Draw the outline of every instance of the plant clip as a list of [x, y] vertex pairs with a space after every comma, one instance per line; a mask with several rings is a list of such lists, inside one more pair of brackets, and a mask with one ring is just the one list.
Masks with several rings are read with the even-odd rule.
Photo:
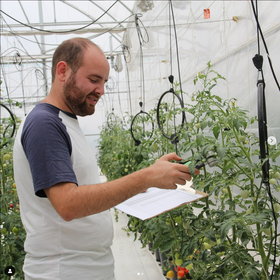
[[260, 71], [262, 70], [263, 60], [263, 56], [258, 54], [256, 54], [253, 58], [253, 60], [252, 58], [254, 64], [256, 68]]
[[175, 133], [176, 134], [172, 134], [170, 138], [171, 139], [171, 143], [174, 144], [180, 143], [179, 142], [179, 138], [177, 134]]
[[172, 85], [174, 81], [174, 76], [172, 75], [171, 74], [168, 78], [169, 81]]

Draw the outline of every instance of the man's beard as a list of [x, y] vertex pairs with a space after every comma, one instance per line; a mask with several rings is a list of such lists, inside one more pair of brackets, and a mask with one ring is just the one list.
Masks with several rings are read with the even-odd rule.
[[86, 96], [89, 94], [95, 94], [91, 92], [87, 94], [86, 94], [81, 90], [77, 87], [76, 82], [75, 74], [73, 72], [69, 78], [69, 80], [65, 83], [63, 91], [65, 99], [65, 102], [67, 105], [75, 115], [81, 116], [92, 115], [95, 111], [95, 106], [91, 105], [89, 105], [86, 101]]

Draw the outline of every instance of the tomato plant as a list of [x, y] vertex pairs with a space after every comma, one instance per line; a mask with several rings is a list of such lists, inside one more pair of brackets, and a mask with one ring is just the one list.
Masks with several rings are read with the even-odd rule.
[[0, 279], [9, 279], [11, 278], [4, 274], [4, 271], [7, 266], [13, 266], [16, 272], [13, 279], [23, 279], [23, 274], [22, 269], [24, 257], [24, 251], [23, 246], [25, 238], [25, 231], [21, 222], [19, 208], [19, 203], [16, 190], [16, 186], [14, 182], [13, 171], [12, 151], [13, 139], [4, 138], [4, 132], [7, 132], [7, 128], [11, 122], [11, 118], [1, 118], [0, 130], [1, 136], [1, 142], [3, 145], [1, 146], [0, 163], [1, 182], [0, 185], [0, 198], [1, 218], [0, 222], [1, 242], [1, 256], [0, 263], [1, 261]]
[[[226, 80], [220, 74], [213, 70], [210, 62], [206, 71], [197, 75], [194, 81], [196, 89], [190, 101], [184, 108], [188, 120], [178, 136], [177, 148], [181, 156], [194, 162], [200, 161], [206, 163], [199, 174], [193, 178], [195, 188], [208, 193], [208, 197], [197, 202], [176, 209], [149, 220], [141, 221], [134, 217], [129, 218], [127, 230], [135, 234], [145, 247], [149, 245], [152, 250], [158, 250], [165, 256], [162, 266], [164, 274], [168, 271], [173, 271], [177, 265], [187, 268], [192, 279], [257, 280], [270, 280], [270, 273], [274, 268], [274, 275], [273, 280], [279, 279], [280, 273], [279, 260], [275, 261], [280, 256], [279, 233], [275, 233], [275, 226], [279, 221], [280, 206], [278, 193], [280, 189], [280, 150], [277, 145], [269, 146], [270, 176], [270, 185], [262, 185], [261, 164], [259, 158], [259, 142], [256, 132], [256, 117], [249, 116], [248, 112], [238, 106], [238, 100], [232, 99], [225, 100], [213, 93], [218, 82]], [[154, 159], [167, 152], [174, 152], [175, 147], [161, 135], [160, 131], [156, 127], [153, 137], [136, 148], [129, 141], [129, 133], [119, 126], [118, 129], [125, 137], [114, 139], [114, 145], [110, 141], [108, 152], [113, 151], [119, 156], [117, 165], [131, 164], [129, 172], [143, 167], [151, 163]], [[100, 160], [106, 165], [110, 166], [108, 162], [103, 161], [103, 155], [107, 154], [105, 144], [100, 154]], [[166, 110], [166, 114], [162, 119], [162, 123], [169, 123], [165, 120], [172, 117], [172, 112]], [[136, 154], [143, 156], [142, 161], [135, 162]], [[112, 140], [112, 132], [107, 131], [106, 138]], [[153, 109], [149, 115], [155, 116]], [[272, 196], [270, 197], [268, 188], [270, 188]], [[106, 168], [102, 167], [106, 176]]]

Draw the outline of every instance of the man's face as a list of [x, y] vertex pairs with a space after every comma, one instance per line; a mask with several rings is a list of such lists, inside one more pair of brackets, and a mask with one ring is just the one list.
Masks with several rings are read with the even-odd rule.
[[95, 106], [99, 99], [104, 93], [104, 83], [108, 80], [109, 70], [109, 65], [104, 55], [100, 51], [93, 48], [89, 48], [84, 55], [82, 66], [78, 69], [76, 73], [71, 73], [64, 85], [63, 92], [66, 104], [70, 111], [76, 115], [82, 116], [91, 115], [95, 112]]
[[[99, 99], [100, 97], [99, 95], [94, 93], [95, 92], [86, 92], [79, 87], [77, 86], [76, 79], [76, 74], [72, 73], [70, 77], [68, 79], [64, 86], [64, 92], [65, 102], [72, 112], [76, 115], [82, 116], [91, 115], [94, 113], [95, 109], [95, 105]], [[90, 98], [91, 102], [86, 101]]]

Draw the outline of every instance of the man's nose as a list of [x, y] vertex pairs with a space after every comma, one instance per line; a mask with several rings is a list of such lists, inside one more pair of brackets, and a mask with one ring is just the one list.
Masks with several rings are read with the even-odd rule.
[[99, 95], [100, 97], [104, 95], [105, 91], [105, 84], [103, 84], [105, 83], [101, 84], [95, 89], [95, 93]]

